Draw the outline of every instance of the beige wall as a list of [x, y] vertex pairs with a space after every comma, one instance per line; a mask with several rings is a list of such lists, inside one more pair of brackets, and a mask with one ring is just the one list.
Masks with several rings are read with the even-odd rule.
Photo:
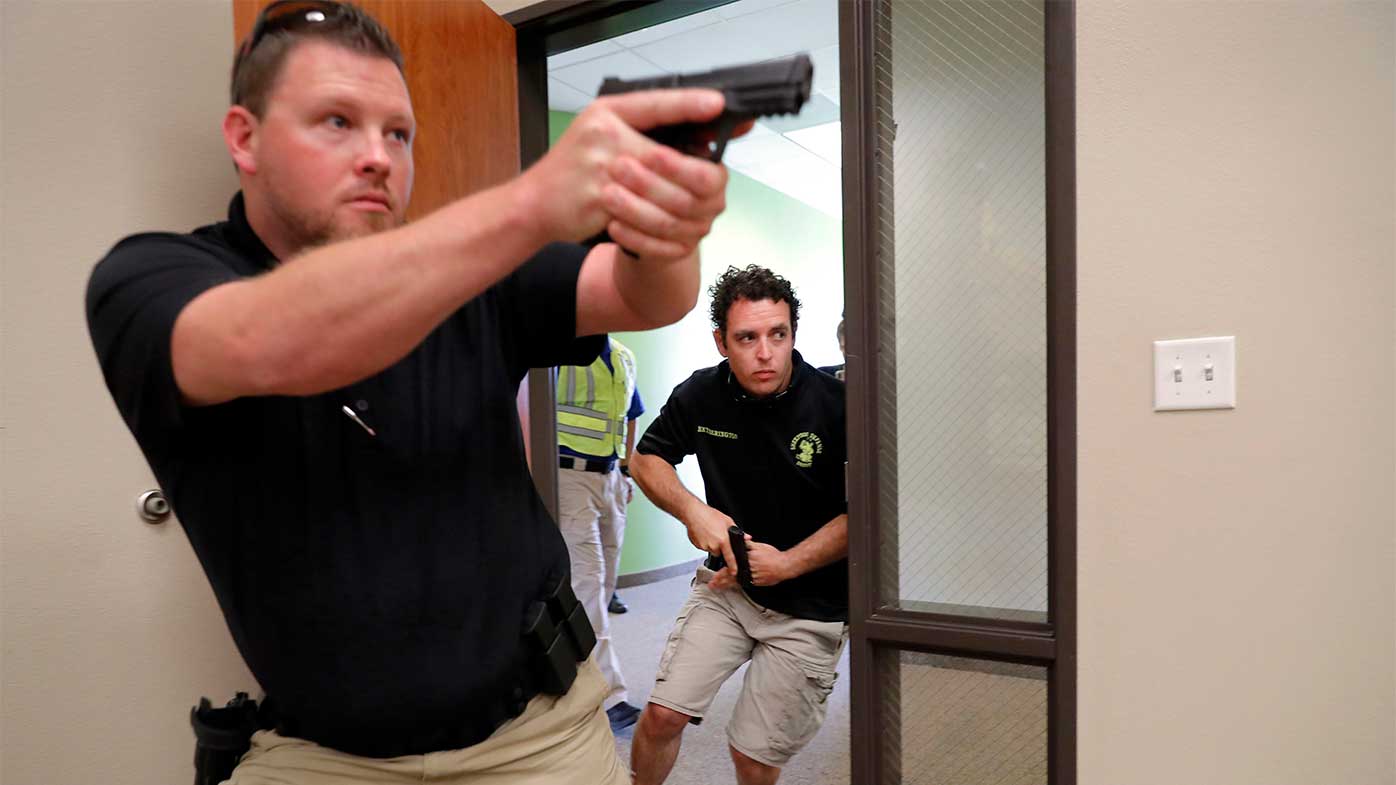
[[[1082, 783], [1388, 783], [1394, 780], [1396, 601], [1392, 478], [1396, 476], [1396, 323], [1392, 4], [1086, 2], [1079, 8], [1080, 292], [1080, 766]], [[190, 742], [185, 713], [193, 696], [249, 686], [181, 532], [138, 523], [130, 505], [150, 476], [101, 387], [81, 318], [81, 292], [89, 266], [120, 234], [146, 227], [190, 227], [221, 213], [234, 182], [216, 136], [231, 45], [227, 3], [4, 0], [0, 2], [3, 198], [0, 208], [0, 442], [2, 462], [0, 782], [33, 783], [176, 783], [188, 780]], [[1232, 412], [1156, 414], [1150, 411], [1150, 340], [1234, 332], [1238, 337], [1240, 408]]]
[[192, 780], [192, 740], [187, 710], [200, 693], [221, 697], [251, 687], [183, 533], [174, 521], [155, 528], [136, 519], [134, 497], [154, 482], [103, 388], [83, 322], [83, 291], [90, 267], [118, 237], [143, 228], [191, 228], [221, 215], [236, 184], [218, 132], [232, 47], [232, 15], [227, 0], [150, 1], [4, 0], [0, 4], [0, 50], [3, 56], [3, 206], [0, 210], [0, 334], [3, 338], [0, 426], [3, 494], [0, 552], [3, 692], [0, 698], [0, 780], [4, 785], [173, 784]]
[[[1396, 782], [1393, 661], [1396, 645], [1393, 569], [1396, 384], [1393, 379], [1396, 247], [1393, 9], [1391, 2], [1085, 2], [1078, 7], [1080, 779], [1081, 783], [1374, 784]], [[1237, 336], [1239, 409], [1161, 414], [1151, 412], [1151, 340], [1221, 334]]]

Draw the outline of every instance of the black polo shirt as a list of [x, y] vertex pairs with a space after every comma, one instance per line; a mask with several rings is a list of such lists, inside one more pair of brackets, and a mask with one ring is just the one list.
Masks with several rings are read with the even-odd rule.
[[[813, 368], [794, 352], [792, 382], [783, 394], [763, 399], [750, 398], [731, 375], [728, 362], [696, 372], [675, 389], [636, 447], [638, 453], [657, 455], [672, 464], [679, 464], [687, 455], [696, 454], [706, 490], [706, 503], [734, 519], [753, 539], [786, 551], [847, 510], [844, 476], [846, 458], [845, 389], [842, 382]], [[762, 606], [798, 617], [823, 621], [846, 621], [848, 596], [847, 561], [843, 559], [777, 585], [745, 588], [750, 599]]]
[[451, 316], [404, 359], [382, 372], [340, 390], [302, 397], [246, 397], [210, 407], [181, 406], [169, 358], [174, 319], [189, 301], [212, 286], [264, 273], [276, 261], [247, 223], [240, 194], [230, 205], [229, 220], [186, 234], [140, 234], [121, 240], [94, 269], [87, 292], [88, 325], [108, 387], [189, 537], [248, 667], [280, 707], [284, 730], [356, 754], [382, 757], [466, 746], [485, 739], [502, 718], [498, 706], [515, 714], [532, 694], [520, 632], [526, 605], [539, 597], [548, 578], [568, 571], [568, 551], [529, 480], [515, 404], [517, 386], [530, 367], [591, 363], [603, 338], [574, 339], [576, 283], [585, 248], [554, 244]]

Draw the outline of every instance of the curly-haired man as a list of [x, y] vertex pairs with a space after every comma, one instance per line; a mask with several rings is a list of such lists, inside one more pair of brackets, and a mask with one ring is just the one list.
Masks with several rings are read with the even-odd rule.
[[[742, 664], [751, 661], [728, 730], [730, 748], [740, 785], [776, 783], [782, 767], [812, 738], [822, 722], [847, 634], [847, 516], [842, 473], [846, 457], [844, 385], [806, 363], [794, 349], [800, 303], [788, 280], [756, 265], [728, 269], [710, 289], [714, 340], [725, 361], [697, 372], [677, 387], [642, 438], [631, 461], [631, 473], [651, 500], [684, 523], [693, 544], [711, 555], [694, 579], [692, 593], [680, 612], [659, 665], [656, 684], [639, 723], [631, 751], [635, 785], [658, 785], [673, 768], [685, 726], [702, 720], [719, 688]], [[696, 453], [706, 489], [706, 503], [684, 488], [673, 466]], [[739, 584], [728, 533], [734, 522], [745, 531], [751, 583]]]

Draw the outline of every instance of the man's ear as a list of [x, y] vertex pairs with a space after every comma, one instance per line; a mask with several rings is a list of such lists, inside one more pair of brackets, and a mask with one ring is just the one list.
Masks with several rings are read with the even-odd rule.
[[725, 358], [728, 356], [725, 346], [725, 342], [721, 330], [717, 329], [713, 329], [713, 336], [716, 347], [721, 355]]
[[257, 173], [256, 154], [258, 139], [259, 121], [248, 109], [239, 105], [229, 106], [223, 121], [222, 128], [226, 146], [234, 162], [240, 173], [249, 175]]

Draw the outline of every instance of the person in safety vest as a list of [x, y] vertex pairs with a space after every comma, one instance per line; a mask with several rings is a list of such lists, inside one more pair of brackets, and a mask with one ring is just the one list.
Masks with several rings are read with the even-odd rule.
[[637, 418], [645, 411], [636, 382], [636, 363], [632, 350], [611, 337], [598, 358], [588, 366], [564, 366], [559, 369], [556, 391], [557, 431], [559, 450], [559, 524], [570, 553], [572, 588], [596, 632], [597, 646], [594, 656], [610, 689], [604, 704], [613, 732], [618, 732], [636, 723], [641, 710], [629, 703], [625, 683], [611, 639], [609, 617], [615, 603], [614, 594], [625, 526], [627, 506], [634, 494], [627, 463], [635, 440]]

